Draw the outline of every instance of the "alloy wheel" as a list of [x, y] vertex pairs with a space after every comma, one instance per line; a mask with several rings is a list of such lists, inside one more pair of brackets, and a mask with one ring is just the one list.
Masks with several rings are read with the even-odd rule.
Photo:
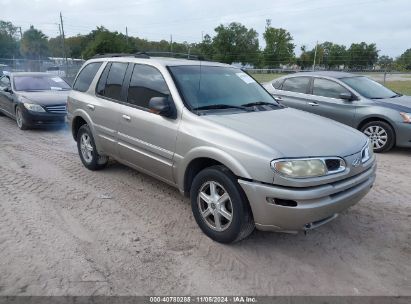
[[388, 141], [388, 135], [385, 129], [379, 126], [370, 126], [364, 130], [364, 134], [368, 136], [370, 139], [374, 150], [383, 148], [387, 143]]
[[83, 158], [87, 163], [91, 163], [93, 159], [93, 147], [91, 143], [91, 139], [89, 135], [87, 133], [83, 133], [80, 140], [80, 148]]
[[209, 227], [214, 230], [220, 232], [226, 230], [230, 225], [232, 221], [233, 217], [233, 208], [232, 204], [231, 199], [227, 191], [218, 183], [214, 181], [208, 181], [202, 185], [198, 193], [197, 201], [199, 210], [202, 218]]

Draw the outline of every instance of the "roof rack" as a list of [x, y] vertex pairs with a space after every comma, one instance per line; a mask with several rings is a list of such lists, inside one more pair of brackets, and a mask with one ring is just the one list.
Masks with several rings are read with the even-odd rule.
[[134, 54], [124, 53], [113, 53], [97, 54], [92, 57], [92, 59], [104, 58], [117, 57], [127, 57], [144, 58], [149, 59], [150, 57], [150, 56], [143, 52], [139, 52]]
[[133, 54], [127, 53], [113, 53], [97, 54], [91, 58], [94, 59], [102, 58], [119, 57], [126, 57], [143, 58], [148, 59], [152, 57], [165, 57], [181, 59], [196, 60], [204, 60], [204, 57], [201, 55], [195, 55], [184, 53], [165, 52], [151, 51], [153, 52], [147, 51], [149, 52], [138, 52]]

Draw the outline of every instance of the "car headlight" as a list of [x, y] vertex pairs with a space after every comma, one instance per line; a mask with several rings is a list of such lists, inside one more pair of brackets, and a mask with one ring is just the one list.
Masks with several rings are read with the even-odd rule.
[[373, 157], [374, 151], [374, 149], [373, 144], [371, 140], [368, 140], [368, 142], [366, 146], [362, 149], [361, 153], [362, 159], [362, 163], [364, 163], [366, 162]]
[[335, 156], [330, 158], [317, 158], [299, 159], [295, 159], [275, 160], [271, 162], [271, 166], [275, 171], [284, 176], [294, 178], [303, 178], [318, 177], [342, 172], [346, 169], [346, 164], [344, 160]]
[[401, 117], [403, 118], [403, 122], [407, 123], [411, 123], [411, 113], [408, 113], [400, 112]]
[[37, 104], [25, 103], [24, 102], [24, 107], [29, 110], [35, 112], [45, 112], [44, 108]]

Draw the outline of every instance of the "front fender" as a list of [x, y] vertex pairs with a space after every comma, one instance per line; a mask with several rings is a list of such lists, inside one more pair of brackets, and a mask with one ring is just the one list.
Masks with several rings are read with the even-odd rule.
[[232, 156], [226, 152], [214, 147], [205, 146], [202, 146], [191, 149], [187, 154], [183, 156], [179, 155], [175, 155], [174, 169], [176, 173], [175, 178], [180, 191], [184, 191], [184, 184], [185, 176], [187, 169], [192, 161], [199, 158], [205, 158], [212, 159], [222, 164], [232, 171], [234, 175], [247, 179], [252, 179], [249, 173], [241, 163]]

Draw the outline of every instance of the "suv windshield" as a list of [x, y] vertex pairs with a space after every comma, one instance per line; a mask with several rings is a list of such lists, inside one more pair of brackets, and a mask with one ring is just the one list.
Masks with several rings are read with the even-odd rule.
[[392, 98], [400, 95], [394, 92], [380, 84], [366, 77], [362, 76], [357, 76], [359, 77], [354, 77], [340, 78], [340, 80], [355, 90], [363, 96], [367, 98], [373, 99], [377, 99]]
[[64, 80], [57, 76], [15, 76], [14, 79], [14, 87], [16, 91], [38, 91], [59, 90], [70, 90], [70, 87]]
[[270, 107], [278, 107], [279, 105], [256, 81], [247, 74], [237, 68], [229, 67], [191, 65], [189, 66], [173, 66], [169, 68], [174, 77], [189, 108], [193, 110], [204, 110], [233, 109], [243, 111], [249, 107], [263, 106]]

